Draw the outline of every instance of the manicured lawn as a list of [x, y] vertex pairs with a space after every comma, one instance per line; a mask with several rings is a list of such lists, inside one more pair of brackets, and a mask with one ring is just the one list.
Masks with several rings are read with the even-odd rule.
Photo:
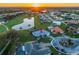
[[[51, 51], [51, 55], [58, 55], [59, 52], [54, 48], [55, 47], [50, 46], [49, 47]], [[61, 53], [61, 55], [65, 55], [67, 54]]]
[[64, 32], [67, 26], [66, 24], [63, 23], [59, 26]]
[[[18, 42], [25, 42], [32, 41], [36, 40], [32, 35], [30, 30], [21, 30], [19, 31], [18, 31], [20, 39]], [[11, 26], [15, 25], [14, 24], [21, 23], [23, 18], [27, 16], [26, 15], [22, 15], [20, 16], [19, 16], [13, 20], [9, 21], [10, 23], [7, 24], [8, 27], [11, 28]], [[41, 25], [42, 27], [42, 28], [46, 29], [50, 24], [49, 23], [45, 24], [47, 23], [43, 24], [42, 25], [39, 21], [37, 16], [33, 16], [35, 17], [35, 27], [38, 29], [40, 29]], [[18, 21], [15, 21], [16, 20]], [[14, 22], [15, 22], [16, 23], [14, 23]]]
[[4, 26], [0, 25], [0, 32], [2, 32], [6, 31], [6, 28]]
[[[66, 34], [67, 35], [73, 38], [79, 38], [79, 34], [74, 34], [71, 32], [68, 33], [68, 31], [66, 31], [66, 28], [69, 26], [62, 23], [59, 27], [62, 29], [63, 29], [63, 30]], [[79, 26], [79, 25], [75, 25], [78, 26]], [[70, 29], [70, 31], [71, 31], [71, 30]]]
[[50, 43], [51, 41], [52, 40], [48, 37], [45, 37], [41, 38], [37, 41], [39, 42]]
[[79, 38], [79, 34], [77, 34], [73, 36], [76, 38]]
[[36, 15], [35, 17], [34, 15], [35, 19], [35, 26], [38, 30], [39, 29], [42, 27], [43, 29], [47, 29], [50, 24], [51, 23], [44, 23], [42, 24]]
[[23, 19], [27, 17], [26, 14], [22, 14], [24, 15], [20, 15], [14, 18], [9, 20], [5, 25], [9, 28], [12, 28], [12, 26], [19, 24], [23, 22]]
[[35, 40], [33, 36], [32, 38], [32, 35], [30, 31], [28, 30], [22, 30], [18, 31], [19, 34], [19, 38], [20, 38], [18, 42], [25, 42], [34, 41]]
[[[18, 31], [20, 39], [19, 42], [25, 42], [37, 40], [32, 36], [31, 31], [32, 30], [21, 30], [19, 31]], [[39, 21], [37, 16], [33, 16], [35, 17], [35, 25], [36, 29], [40, 29], [42, 25], [42, 28], [45, 29], [50, 25], [49, 23], [41, 24]], [[21, 15], [21, 17], [22, 17], [22, 16]], [[48, 39], [48, 41], [49, 41], [49, 40]]]
[[73, 34], [69, 35], [70, 37], [75, 38], [79, 38], [79, 34]]
[[57, 51], [54, 47], [50, 46], [49, 47], [51, 51], [51, 55], [57, 55], [58, 52]]
[[[32, 30], [21, 30], [17, 31], [19, 35], [19, 40], [16, 42], [11, 42], [15, 44], [10, 44], [6, 50], [5, 53], [5, 54], [9, 53], [6, 51], [11, 50], [12, 46], [14, 49], [16, 47], [16, 43], [21, 42], [19, 43], [23, 43], [31, 41], [38, 40], [36, 38], [32, 36], [31, 31]], [[14, 18], [9, 20], [5, 25], [10, 29], [12, 28], [12, 26], [22, 23], [24, 18], [27, 18], [27, 15], [25, 14], [21, 15], [20, 15]], [[41, 24], [40, 20], [38, 19], [37, 15], [33, 15], [35, 18], [35, 28], [37, 29], [44, 28], [42, 29], [47, 29], [48, 27], [51, 23], [45, 23]], [[51, 46], [49, 46], [49, 47], [51, 51], [52, 56], [53, 55], [57, 55], [58, 53], [55, 48], [54, 48]], [[40, 40], [41, 41], [46, 43], [50, 43], [50, 38], [46, 37]], [[63, 29], [63, 32], [65, 30], [66, 26], [65, 24], [60, 25], [62, 26], [58, 26]], [[4, 27], [0, 25], [0, 32], [6, 31], [5, 30], [5, 28]], [[75, 37], [79, 37], [79, 35], [75, 35]], [[56, 36], [57, 36], [57, 35], [56, 34]]]
[[[27, 16], [26, 14], [22, 14], [24, 15], [20, 15], [12, 19], [11, 19], [6, 23], [5, 24], [7, 27], [11, 29], [12, 27], [12, 26], [22, 23], [24, 18], [28, 17]], [[51, 23], [47, 23], [41, 24], [40, 21], [39, 21], [37, 16], [35, 14], [34, 18], [35, 16], [35, 26], [38, 30], [39, 29], [42, 27], [43, 29], [47, 29], [47, 28], [50, 24]]]
[[[17, 31], [19, 35], [19, 40], [15, 43], [21, 42], [19, 43], [23, 43], [31, 41], [38, 40], [36, 38], [32, 36], [31, 32], [32, 28], [31, 30], [21, 30]], [[19, 15], [19, 16], [12, 19], [8, 21], [9, 22], [5, 24], [10, 30], [12, 27], [13, 26], [17, 24], [18, 24], [22, 23], [24, 18], [27, 18], [27, 15], [25, 14], [21, 15]], [[42, 26], [43, 29], [47, 29], [47, 28], [50, 24], [51, 23], [46, 23], [42, 24], [40, 23], [37, 16], [35, 14], [34, 18], [35, 16], [35, 25], [36, 29], [40, 29]], [[44, 38], [46, 39], [43, 41], [48, 42], [50, 41], [49, 38]], [[8, 50], [14, 46], [17, 44], [13, 44], [11, 45], [12, 47], [9, 47]], [[5, 53], [6, 54], [7, 54], [6, 50]], [[47, 41], [47, 39], [48, 39], [48, 40]], [[16, 47], [14, 47], [14, 48], [15, 48]], [[12, 50], [13, 50], [13, 49], [12, 48]]]
[[[10, 29], [13, 27], [11, 26], [15, 26], [14, 25], [22, 23], [24, 18], [28, 17], [27, 16], [26, 14], [21, 14], [23, 15], [20, 15], [12, 19], [8, 19], [10, 20], [3, 25], [5, 25]], [[6, 29], [4, 26], [0, 25], [0, 32], [4, 32]]]

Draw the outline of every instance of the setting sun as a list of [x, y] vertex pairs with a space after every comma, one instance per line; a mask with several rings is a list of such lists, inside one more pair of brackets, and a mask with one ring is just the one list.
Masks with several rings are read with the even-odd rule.
[[33, 7], [40, 7], [40, 4], [34, 3], [36, 4], [32, 4]]
[[32, 4], [32, 11], [39, 12], [40, 10], [40, 4], [35, 3], [37, 4]]

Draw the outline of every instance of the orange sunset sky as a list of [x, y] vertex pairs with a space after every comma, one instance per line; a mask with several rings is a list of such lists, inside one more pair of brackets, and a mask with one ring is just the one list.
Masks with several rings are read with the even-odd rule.
[[0, 7], [35, 7], [33, 6], [38, 7], [78, 7], [79, 5], [79, 3], [36, 3], [36, 6], [35, 4], [34, 6], [35, 3], [0, 3]]

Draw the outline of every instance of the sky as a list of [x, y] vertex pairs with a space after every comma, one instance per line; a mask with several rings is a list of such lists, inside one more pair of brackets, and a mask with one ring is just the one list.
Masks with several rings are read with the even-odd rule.
[[79, 3], [0, 3], [0, 7], [75, 7], [79, 6]]

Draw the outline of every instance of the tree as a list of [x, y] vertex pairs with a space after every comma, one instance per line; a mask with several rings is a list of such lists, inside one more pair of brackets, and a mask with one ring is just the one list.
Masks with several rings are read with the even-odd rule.
[[[3, 54], [4, 50], [5, 52], [7, 48], [10, 44], [10, 43], [14, 43], [13, 44], [17, 41], [15, 40], [18, 40], [19, 37], [17, 31], [13, 30], [9, 30], [9, 31], [1, 34], [0, 37], [0, 54]], [[9, 48], [8, 47], [9, 51], [12, 46]], [[8, 52], [8, 51], [7, 50], [7, 52]]]

